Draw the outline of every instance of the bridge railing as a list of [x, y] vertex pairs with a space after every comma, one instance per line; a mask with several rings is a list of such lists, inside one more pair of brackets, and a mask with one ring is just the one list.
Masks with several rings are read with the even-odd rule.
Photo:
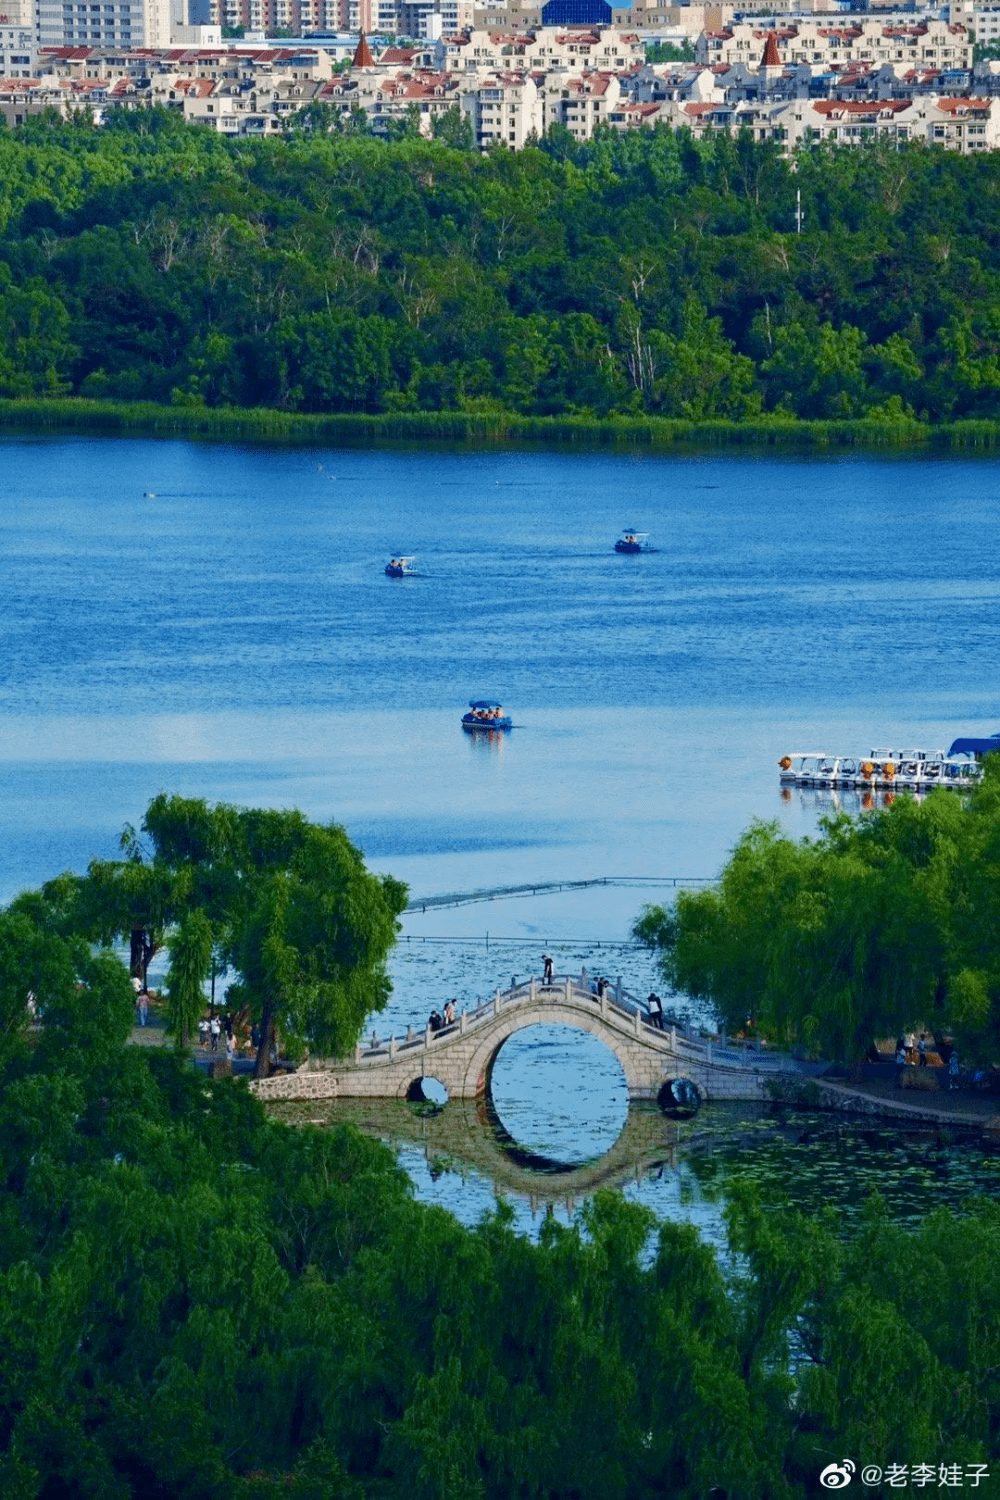
[[547, 979], [533, 977], [504, 991], [496, 990], [491, 998], [477, 1001], [474, 1008], [464, 1008], [453, 1021], [434, 1031], [429, 1024], [420, 1030], [409, 1028], [405, 1036], [382, 1039], [374, 1031], [369, 1043], [356, 1046], [354, 1060], [357, 1065], [379, 1065], [405, 1055], [415, 1055], [431, 1051], [461, 1035], [480, 1029], [509, 1007], [563, 1002], [599, 1006], [602, 1018], [616, 1030], [626, 1030], [649, 1045], [682, 1058], [694, 1065], [719, 1065], [773, 1072], [802, 1069], [800, 1064], [788, 1054], [763, 1048], [759, 1039], [732, 1038], [705, 1033], [684, 1018], [666, 1012], [662, 1028], [654, 1025], [644, 1004], [622, 987], [620, 979], [607, 985], [603, 996], [597, 994], [597, 982], [584, 969], [578, 974], [554, 974]]

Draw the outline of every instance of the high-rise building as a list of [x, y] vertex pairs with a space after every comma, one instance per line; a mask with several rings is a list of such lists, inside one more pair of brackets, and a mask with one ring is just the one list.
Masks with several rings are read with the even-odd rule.
[[13, 13], [0, 13], [0, 77], [11, 79], [34, 77], [37, 57], [37, 45], [32, 26], [20, 24], [19, 16], [15, 8]]
[[[36, 35], [40, 46], [162, 47], [170, 46], [172, 18], [181, 22], [183, 0], [36, 0]], [[180, 13], [172, 17], [173, 8]]]

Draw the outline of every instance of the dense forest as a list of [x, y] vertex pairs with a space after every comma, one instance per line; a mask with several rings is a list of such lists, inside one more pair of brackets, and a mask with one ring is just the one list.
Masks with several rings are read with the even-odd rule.
[[922, 804], [906, 794], [856, 819], [844, 813], [822, 820], [820, 836], [794, 842], [774, 823], [755, 823], [738, 842], [715, 889], [680, 893], [673, 908], [648, 907], [635, 927], [636, 935], [661, 955], [666, 982], [709, 1003], [722, 1027], [735, 1032], [750, 1017], [773, 1041], [805, 1043], [823, 1057], [859, 1062], [873, 1042], [922, 1025], [955, 1039], [964, 1058], [994, 1063], [1000, 1044], [1000, 754], [988, 758], [983, 781], [969, 797], [938, 788]]
[[[622, 136], [609, 131], [582, 145], [559, 131], [523, 152], [478, 153], [410, 135], [387, 143], [358, 132], [320, 133], [303, 120], [279, 141], [228, 140], [157, 110], [115, 115], [105, 127], [40, 119], [0, 139], [0, 397], [74, 395], [195, 405], [265, 406], [303, 412], [511, 411], [529, 414], [654, 414], [692, 419], [919, 417], [935, 422], [1000, 415], [1000, 154], [967, 157], [923, 147], [815, 148], [785, 163], [774, 145], [721, 135], [702, 141], [661, 129]], [[796, 191], [800, 192], [805, 226], [795, 234]]]
[[[175, 1053], [130, 1046], [134, 998], [126, 964], [90, 936], [107, 888], [120, 896], [128, 871], [96, 864], [85, 904], [75, 877], [61, 877], [0, 909], [0, 1494], [14, 1500], [260, 1500], [278, 1494], [316, 1500], [797, 1500], [817, 1493], [820, 1471], [847, 1458], [868, 1468], [867, 1493], [894, 1494], [872, 1471], [913, 1473], [915, 1486], [988, 1489], [1000, 1422], [1000, 1207], [984, 1202], [931, 1212], [915, 1231], [892, 1224], [877, 1197], [849, 1235], [833, 1216], [808, 1219], [736, 1187], [728, 1215], [731, 1255], [719, 1258], [690, 1225], [656, 1222], [649, 1210], [611, 1192], [596, 1196], [570, 1228], [547, 1219], [535, 1244], [516, 1233], [502, 1204], [469, 1231], [442, 1210], [418, 1204], [389, 1151], [351, 1131], [270, 1123], [242, 1081], [208, 1081]], [[141, 917], [160, 874], [172, 902], [180, 864], [205, 894], [225, 883], [230, 865], [194, 868], [187, 855], [228, 830], [228, 847], [256, 852], [252, 899], [238, 902], [234, 931], [259, 930], [262, 909], [276, 928], [274, 864], [314, 846], [294, 814], [205, 817], [202, 806], [164, 798], [146, 816], [158, 828], [160, 863], [138, 874]]]

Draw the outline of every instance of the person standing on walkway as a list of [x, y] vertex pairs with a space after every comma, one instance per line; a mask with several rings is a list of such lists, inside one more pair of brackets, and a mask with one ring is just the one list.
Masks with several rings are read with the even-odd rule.
[[148, 992], [144, 990], [140, 992], [138, 1002], [138, 1009], [139, 1023], [141, 1027], [146, 1027], [148, 1018]]
[[902, 1080], [907, 1064], [907, 1054], [904, 1039], [900, 1038], [897, 1042], [897, 1047], [895, 1056], [896, 1072], [896, 1088], [902, 1088]]
[[213, 1013], [210, 1019], [209, 1027], [211, 1048], [211, 1053], [217, 1053], [221, 1031], [221, 1024], [218, 1015]]
[[927, 1066], [927, 1038], [925, 1033], [921, 1033], [919, 1038], [917, 1047], [918, 1057], [918, 1063], [921, 1068]]
[[656, 992], [651, 992], [647, 1001], [647, 1007], [649, 1014], [650, 1024], [658, 1029], [663, 1030], [662, 1009], [662, 1003]]
[[960, 1065], [957, 1049], [953, 1046], [949, 1059], [948, 1066], [949, 1090], [953, 1090], [959, 1088], [960, 1070]]
[[553, 977], [553, 959], [547, 953], [543, 955], [543, 982], [547, 984], [552, 982]]

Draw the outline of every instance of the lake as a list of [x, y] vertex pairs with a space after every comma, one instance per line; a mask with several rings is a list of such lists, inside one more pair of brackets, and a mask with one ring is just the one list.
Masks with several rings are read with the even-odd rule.
[[[289, 806], [344, 824], [373, 867], [405, 878], [415, 896], [600, 876], [647, 877], [643, 888], [608, 887], [410, 914], [393, 965], [396, 993], [376, 1028], [417, 1026], [443, 997], [466, 1002], [538, 969], [545, 948], [567, 969], [584, 964], [645, 994], [656, 974], [627, 936], [643, 901], [670, 898], [669, 878], [713, 876], [750, 818], [778, 818], [795, 835], [810, 833], [830, 801], [778, 793], [777, 758], [796, 749], [851, 753], [888, 741], [945, 748], [958, 733], [995, 731], [1000, 536], [999, 461], [992, 457], [606, 453], [328, 448], [158, 440], [6, 437], [0, 487], [0, 788], [0, 897], [116, 849], [118, 833], [160, 789], [253, 805]], [[601, 1045], [565, 1032], [512, 1040], [498, 1063], [497, 1100], [505, 1127], [527, 1147], [566, 1161], [601, 1155], [626, 1117], [620, 1075]], [[500, 697], [517, 726], [499, 739], [468, 736], [459, 726], [468, 698]], [[648, 530], [653, 553], [616, 556], [612, 543], [626, 525]], [[397, 553], [415, 554], [417, 578], [387, 580], [383, 565]]]

